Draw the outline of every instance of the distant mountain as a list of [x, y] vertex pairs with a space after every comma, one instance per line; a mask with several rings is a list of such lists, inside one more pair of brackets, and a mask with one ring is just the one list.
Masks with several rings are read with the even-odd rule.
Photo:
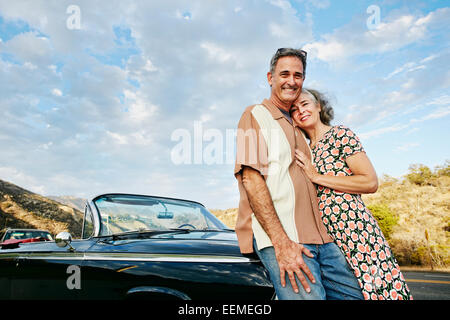
[[79, 210], [82, 212], [84, 212], [85, 207], [87, 199], [79, 198], [71, 196], [47, 196], [47, 198], [54, 200], [58, 202], [66, 205]]
[[62, 231], [67, 231], [71, 233], [74, 238], [79, 238], [81, 234], [83, 215], [82, 211], [73, 207], [45, 197], [24, 189], [18, 186], [0, 179], [0, 234], [7, 228], [31, 228], [48, 230], [55, 235]]

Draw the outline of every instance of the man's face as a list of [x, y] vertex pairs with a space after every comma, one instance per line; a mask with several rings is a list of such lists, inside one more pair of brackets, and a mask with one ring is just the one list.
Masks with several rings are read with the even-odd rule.
[[290, 105], [297, 99], [301, 92], [303, 83], [303, 64], [299, 58], [291, 56], [279, 58], [273, 73], [269, 72], [267, 75], [268, 81], [272, 88], [272, 97], [286, 105]]

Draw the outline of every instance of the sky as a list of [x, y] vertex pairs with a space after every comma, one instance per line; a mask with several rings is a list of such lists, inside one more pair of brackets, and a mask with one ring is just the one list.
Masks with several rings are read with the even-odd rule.
[[226, 0], [152, 1], [0, 0], [0, 178], [42, 195], [70, 195], [87, 199], [109, 191], [165, 196], [194, 200], [214, 209], [236, 208], [240, 197], [233, 173], [235, 156], [235, 134], [238, 122], [245, 108], [271, 96], [266, 74], [271, 57], [279, 47], [301, 48], [309, 52], [304, 87], [321, 90], [329, 97], [335, 111], [334, 125], [342, 124], [351, 128], [359, 137], [379, 176], [387, 174], [396, 178], [406, 174], [411, 164], [421, 163], [433, 168], [449, 159], [450, 113], [450, 9], [448, 1], [390, 0], [379, 1], [319, 0]]

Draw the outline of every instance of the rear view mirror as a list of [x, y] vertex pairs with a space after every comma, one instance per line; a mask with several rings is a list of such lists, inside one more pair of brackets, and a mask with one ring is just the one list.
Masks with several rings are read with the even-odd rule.
[[166, 211], [164, 212], [159, 212], [157, 216], [158, 219], [173, 219], [174, 214], [173, 213], [173, 212]]

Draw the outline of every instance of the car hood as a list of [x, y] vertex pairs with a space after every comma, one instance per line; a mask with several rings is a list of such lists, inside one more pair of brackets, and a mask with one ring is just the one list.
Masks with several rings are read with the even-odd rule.
[[94, 251], [147, 253], [181, 254], [200, 255], [208, 255], [243, 256], [240, 252], [236, 234], [233, 232], [193, 232], [189, 233], [161, 234], [138, 239], [125, 239], [121, 240], [101, 239], [93, 247]]

